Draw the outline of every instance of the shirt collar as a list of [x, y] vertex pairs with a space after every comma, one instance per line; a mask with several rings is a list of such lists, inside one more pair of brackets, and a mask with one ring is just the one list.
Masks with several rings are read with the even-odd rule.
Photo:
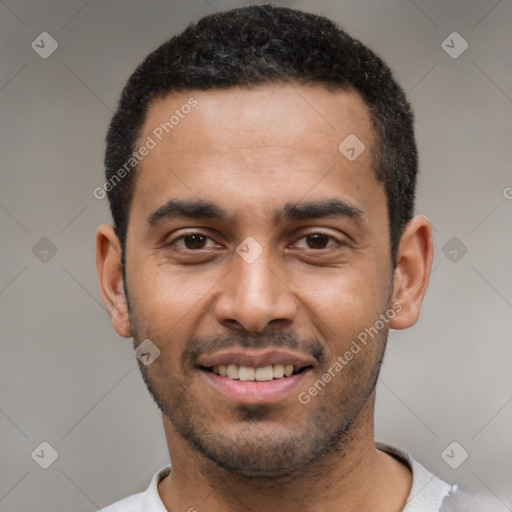
[[440, 479], [425, 468], [418, 462], [406, 451], [395, 446], [390, 445], [377, 442], [376, 445], [379, 450], [386, 452], [405, 463], [410, 469], [412, 473], [412, 486], [405, 507], [402, 512], [438, 512], [441, 506], [442, 501], [449, 493], [457, 490], [457, 485], [451, 485]]
[[[438, 512], [441, 506], [442, 501], [449, 493], [457, 490], [457, 485], [451, 485], [440, 479], [425, 468], [419, 463], [406, 451], [395, 446], [377, 442], [376, 445], [378, 449], [387, 453], [400, 460], [408, 466], [412, 473], [412, 486], [405, 507], [402, 512]], [[158, 490], [158, 484], [166, 477], [170, 474], [171, 468], [170, 464], [159, 469], [153, 477], [144, 497], [143, 508], [144, 512], [168, 512], [161, 499]]]

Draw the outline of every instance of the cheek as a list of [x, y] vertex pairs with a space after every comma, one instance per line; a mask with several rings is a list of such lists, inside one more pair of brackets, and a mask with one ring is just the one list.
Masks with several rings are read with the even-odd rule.
[[367, 327], [373, 324], [386, 307], [386, 301], [388, 293], [388, 283], [386, 279], [377, 275], [368, 268], [364, 271], [353, 268], [340, 268], [323, 274], [317, 273], [313, 275], [302, 274], [296, 278], [297, 282], [294, 289], [309, 319], [326, 340], [332, 340], [331, 347], [336, 353], [342, 348], [338, 345], [344, 345], [356, 336]]
[[198, 267], [185, 271], [165, 263], [160, 263], [156, 261], [134, 261], [129, 275], [128, 282], [133, 319], [139, 330], [143, 329], [147, 337], [153, 336], [159, 338], [169, 332], [182, 332], [189, 325], [193, 323], [198, 311], [202, 311], [204, 303], [222, 274], [215, 271], [202, 270]]

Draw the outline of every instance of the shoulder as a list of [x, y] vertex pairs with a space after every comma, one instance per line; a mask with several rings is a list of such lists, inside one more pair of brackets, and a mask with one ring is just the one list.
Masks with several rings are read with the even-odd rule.
[[488, 496], [472, 494], [462, 489], [457, 488], [443, 500], [440, 512], [500, 512], [504, 509], [497, 499]]
[[405, 507], [402, 512], [455, 512], [504, 512], [503, 504], [496, 498], [486, 495], [476, 495], [459, 488], [458, 484], [450, 484], [440, 479], [425, 468], [406, 451], [394, 446], [382, 443], [376, 443], [378, 448], [403, 461], [410, 468], [412, 475], [412, 487]]
[[165, 507], [159, 495], [158, 488], [159, 482], [169, 474], [172, 466], [168, 465], [156, 471], [148, 487], [145, 491], [130, 496], [114, 503], [100, 510], [99, 512], [167, 512]]
[[378, 449], [383, 451], [396, 458], [408, 467], [412, 475], [412, 483], [405, 507], [402, 512], [439, 512], [443, 499], [451, 493], [456, 487], [445, 482], [429, 471], [413, 458], [409, 452], [392, 445], [381, 443], [376, 443]]
[[102, 509], [98, 512], [140, 512], [142, 509], [145, 492], [142, 492], [137, 494], [130, 496], [110, 505]]

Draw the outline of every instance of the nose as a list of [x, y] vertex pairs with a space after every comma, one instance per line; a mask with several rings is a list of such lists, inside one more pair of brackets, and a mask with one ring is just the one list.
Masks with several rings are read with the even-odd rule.
[[278, 324], [288, 325], [296, 318], [297, 308], [293, 293], [280, 275], [278, 265], [267, 257], [264, 252], [256, 260], [249, 263], [236, 254], [234, 258], [234, 265], [232, 269], [221, 282], [221, 290], [215, 305], [215, 315], [219, 323], [230, 328], [242, 327], [246, 330], [252, 332], [259, 332], [263, 330], [270, 324], [274, 326]]

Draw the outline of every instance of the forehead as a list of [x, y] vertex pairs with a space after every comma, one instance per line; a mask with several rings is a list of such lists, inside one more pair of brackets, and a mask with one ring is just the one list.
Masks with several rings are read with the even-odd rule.
[[150, 106], [137, 145], [152, 140], [152, 148], [138, 166], [134, 198], [142, 202], [146, 210], [177, 196], [212, 196], [219, 190], [233, 205], [237, 199], [266, 197], [269, 202], [286, 196], [292, 200], [298, 200], [307, 193], [323, 195], [336, 189], [352, 197], [354, 204], [364, 196], [382, 192], [382, 184], [376, 180], [372, 168], [372, 159], [375, 143], [368, 109], [358, 92], [346, 90], [330, 91], [321, 85], [268, 84], [259, 86], [173, 93], [155, 100]]
[[[214, 150], [219, 142], [223, 143], [222, 149], [239, 149], [241, 139], [251, 147], [267, 146], [294, 147], [294, 141], [306, 142], [305, 150], [335, 153], [347, 130], [363, 139], [372, 134], [368, 108], [359, 94], [352, 90], [329, 91], [320, 84], [303, 86], [297, 85], [266, 84], [258, 86], [172, 93], [154, 100], [149, 107], [141, 135], [163, 136], [172, 135], [175, 150], [188, 149], [198, 141], [188, 138], [191, 130], [201, 130], [201, 146], [210, 145], [209, 150]], [[161, 125], [171, 121], [172, 127], [167, 126], [168, 132]], [[188, 107], [193, 102], [197, 102], [196, 106]]]

